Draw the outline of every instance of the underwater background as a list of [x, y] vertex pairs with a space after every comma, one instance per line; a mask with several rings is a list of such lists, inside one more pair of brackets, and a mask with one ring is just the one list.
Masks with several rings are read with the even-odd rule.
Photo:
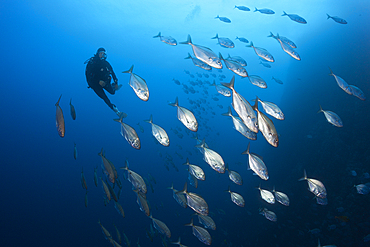
[[[114, 226], [127, 236], [133, 246], [162, 246], [181, 238], [181, 243], [187, 246], [205, 246], [192, 233], [191, 227], [185, 226], [193, 217], [195, 225], [200, 225], [190, 208], [181, 208], [172, 197], [171, 184], [179, 191], [188, 181], [188, 190], [202, 196], [208, 202], [210, 213], [218, 228], [210, 231], [213, 246], [316, 246], [319, 238], [322, 245], [351, 246], [370, 246], [370, 195], [358, 194], [354, 185], [369, 183], [370, 162], [369, 133], [370, 111], [369, 100], [362, 101], [339, 88], [328, 67], [350, 84], [359, 87], [366, 96], [370, 95], [370, 44], [370, 4], [368, 0], [236, 1], [40, 1], [3, 1], [0, 5], [0, 16], [2, 57], [0, 93], [1, 110], [0, 133], [1, 141], [1, 217], [0, 246], [110, 246], [101, 231], [98, 221], [117, 239]], [[231, 118], [220, 115], [231, 105], [231, 98], [220, 95], [210, 83], [229, 82], [235, 74], [235, 89], [250, 103], [256, 97], [275, 103], [283, 110], [286, 120], [273, 120], [281, 141], [278, 148], [273, 148], [259, 132], [256, 141], [249, 140], [233, 129]], [[122, 136], [114, 112], [87, 87], [84, 62], [96, 53], [99, 46], [107, 49], [107, 57], [123, 87], [114, 95], [106, 94], [117, 107], [128, 115], [124, 122], [135, 128], [141, 142], [141, 150], [133, 149]], [[248, 74], [261, 76], [267, 83], [267, 89], [258, 88], [226, 68], [209, 72], [197, 67], [186, 57], [193, 52], [189, 45], [170, 46], [153, 37], [159, 33], [183, 42], [190, 33], [193, 43], [210, 48], [217, 54], [239, 56], [246, 60]], [[193, 111], [199, 123], [198, 137], [205, 140], [211, 149], [219, 153], [232, 171], [237, 171], [243, 178], [243, 186], [232, 183], [226, 174], [216, 173], [203, 159], [203, 155], [194, 147], [197, 143], [193, 136], [177, 118], [177, 109], [169, 105], [178, 97], [179, 105]], [[123, 178], [125, 159], [130, 163], [129, 168], [146, 178], [154, 190], [148, 189], [147, 197], [153, 217], [165, 222], [173, 236], [168, 241], [156, 234], [152, 241], [147, 236], [152, 220], [139, 210], [131, 184]], [[101, 180], [96, 188], [93, 181], [94, 169], [98, 166], [98, 176], [104, 178], [99, 153], [103, 147], [105, 155], [116, 167], [123, 187], [119, 201], [125, 212], [125, 218], [118, 214], [112, 202], [105, 206]], [[251, 142], [251, 152], [262, 156], [271, 177], [265, 182], [247, 170], [248, 156], [241, 154]], [[305, 168], [309, 177], [322, 181], [328, 192], [328, 205], [319, 205], [308, 190], [306, 181], [299, 182]], [[150, 93], [148, 102], [140, 100], [129, 85], [129, 74], [121, 74], [133, 65], [135, 73], [146, 80]], [[263, 189], [282, 191], [290, 197], [290, 205], [270, 204], [262, 200], [257, 189], [260, 184]], [[264, 67], [253, 50], [234, 37], [244, 37], [273, 54], [275, 61], [270, 68]], [[284, 52], [276, 40], [267, 37], [271, 32], [287, 37], [295, 42], [302, 61], [297, 61]], [[204, 170], [207, 178], [196, 189], [189, 184], [186, 158]], [[167, 130], [171, 145], [166, 148], [153, 139], [150, 124], [146, 123], [152, 113], [153, 122]], [[64, 114], [66, 130], [64, 138], [60, 138], [55, 127], [55, 104], [62, 93], [60, 104]], [[342, 129], [331, 125], [319, 111], [319, 105], [338, 114], [344, 123]], [[232, 39], [236, 48], [223, 48], [213, 38], [217, 34]], [[239, 207], [231, 201], [228, 187], [245, 198], [245, 207]], [[277, 214], [277, 222], [269, 221], [259, 214], [259, 208], [267, 208]], [[307, 20], [307, 24], [297, 23], [282, 15], [283, 11], [300, 15]], [[84, 204], [86, 191], [81, 186], [81, 169], [87, 181], [88, 206]], [[345, 19], [349, 24], [343, 25], [328, 19], [326, 13]], [[268, 15], [253, 11], [255, 7], [272, 9], [276, 14]], [[78, 117], [73, 121], [68, 110], [71, 98]], [[189, 86], [198, 79], [194, 93], [186, 92], [184, 85]], [[189, 102], [203, 99], [203, 108], [196, 108]], [[217, 15], [230, 18], [231, 24], [215, 19]], [[234, 5], [248, 6], [252, 11], [239, 11]], [[282, 86], [271, 80], [272, 76], [284, 81]], [[74, 159], [74, 142], [79, 155]], [[173, 79], [183, 83], [178, 86]], [[184, 72], [189, 71], [195, 78]]]

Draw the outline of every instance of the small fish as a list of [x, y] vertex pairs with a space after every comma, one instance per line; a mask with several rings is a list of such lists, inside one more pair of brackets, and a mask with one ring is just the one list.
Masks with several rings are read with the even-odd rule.
[[223, 47], [228, 48], [234, 48], [235, 46], [233, 42], [228, 38], [222, 37], [221, 38], [217, 36], [219, 35], [217, 33], [216, 36], [211, 39], [218, 39], [219, 44]]
[[144, 128], [139, 124], [141, 123], [137, 123], [137, 125], [138, 125], [141, 132], [142, 133], [144, 133]]
[[211, 166], [211, 168], [220, 173], [224, 173], [225, 171], [225, 166], [224, 161], [221, 156], [221, 155], [214, 151], [206, 147], [205, 141], [203, 139], [203, 141], [200, 145], [196, 145], [195, 147], [203, 149], [202, 152], [204, 155], [203, 159]]
[[261, 198], [266, 201], [266, 202], [270, 204], [274, 204], [275, 202], [275, 198], [273, 194], [269, 191], [264, 189], [261, 189], [260, 185], [257, 189], [261, 190], [260, 191]]
[[257, 12], [258, 11], [263, 14], [275, 14], [275, 12], [273, 10], [264, 8], [262, 9], [257, 9], [256, 6], [254, 12]]
[[86, 189], [87, 191], [87, 185], [85, 177], [84, 176], [83, 169], [82, 167], [81, 178], [81, 182], [83, 189]]
[[133, 171], [128, 168], [128, 160], [125, 161], [125, 166], [120, 168], [126, 170], [128, 174], [128, 181], [131, 182], [132, 185], [134, 189], [137, 189], [140, 193], [145, 194], [147, 193], [147, 187], [145, 182], [141, 176], [137, 173]]
[[265, 112], [271, 116], [279, 120], [284, 120], [285, 118], [284, 114], [280, 108], [275, 104], [271, 102], [263, 101], [262, 100], [258, 98], [258, 100], [261, 104]]
[[223, 58], [220, 52], [219, 54], [219, 58], [224, 61], [226, 67], [233, 72], [238, 75], [242, 77], [248, 77], [248, 73], [247, 73], [246, 69], [237, 62], [235, 62], [232, 60], [228, 60]]
[[274, 62], [275, 61], [274, 58], [266, 49], [257, 47], [254, 46], [252, 40], [249, 45], [246, 45], [246, 47], [252, 47], [257, 55], [263, 59], [270, 62]]
[[192, 46], [193, 52], [196, 58], [202, 61], [210, 66], [215, 68], [220, 69], [222, 68], [222, 64], [220, 60], [214, 52], [210, 49], [209, 48], [193, 44], [190, 35], [188, 35], [187, 41], [183, 42], [180, 42], [180, 44], [187, 44]]
[[270, 220], [271, 221], [276, 222], [277, 220], [276, 214], [274, 212], [270, 211], [265, 208], [261, 209], [260, 210], [260, 214], [264, 215], [266, 219]]
[[364, 100], [362, 101], [366, 100], [366, 98], [364, 94], [361, 89], [353, 85], [349, 85], [350, 89], [351, 87], [352, 95], [353, 95], [360, 99], [360, 100]]
[[229, 18], [225, 17], [219, 17], [219, 15], [218, 15], [214, 18], [217, 19], [217, 18], [221, 20], [220, 21], [227, 23], [231, 23], [231, 20]]
[[186, 198], [185, 198], [184, 194], [177, 194], [178, 190], [174, 189], [173, 185], [172, 183], [171, 187], [168, 187], [169, 190], [170, 188], [173, 192], [173, 197], [176, 201], [178, 204], [184, 208], [188, 207], [187, 206]]
[[76, 161], [77, 157], [77, 152], [76, 143], [74, 143], [74, 158]]
[[124, 73], [129, 73], [130, 75], [130, 79], [129, 84], [133, 89], [135, 93], [140, 99], [144, 101], [148, 101], [149, 97], [149, 90], [147, 86], [146, 82], [144, 79], [137, 75], [132, 72], [133, 70], [134, 65], [132, 65], [130, 69], [126, 71], [121, 72]]
[[275, 127], [273, 123], [270, 118], [269, 118], [263, 113], [258, 110], [258, 97], [257, 97], [254, 104], [253, 109], [257, 111], [258, 123], [258, 128], [261, 132], [269, 144], [270, 144], [274, 147], [278, 147], [279, 143], [279, 137]]
[[123, 122], [123, 116], [121, 116], [120, 119], [112, 119], [115, 121], [120, 123], [121, 125], [121, 134], [132, 147], [136, 149], [140, 149], [141, 147], [141, 143], [139, 138], [134, 128]]
[[172, 103], [169, 105], [177, 107], [177, 116], [180, 121], [190, 130], [196, 132], [198, 129], [198, 123], [193, 113], [189, 110], [185, 108], [178, 105], [178, 98], [176, 97], [175, 103]]
[[292, 48], [291, 44], [287, 44], [287, 43], [282, 41], [280, 38], [279, 34], [276, 35], [278, 36], [271, 36], [273, 37], [278, 41], [281, 46], [282, 50], [292, 57], [297, 60], [300, 61], [301, 59], [298, 53]]
[[169, 229], [166, 225], [166, 224], [159, 220], [152, 217], [152, 215], [148, 216], [152, 219], [152, 221], [154, 228], [158, 230], [159, 233], [164, 235], [168, 238], [172, 237], [171, 236], [171, 233]]
[[110, 182], [114, 184], [115, 182], [115, 180], [118, 176], [115, 168], [112, 162], [111, 162], [107, 159], [103, 153], [103, 147], [98, 155], [101, 156], [102, 160], [102, 164], [101, 166], [105, 175], [107, 176]]
[[77, 119], [76, 118], [76, 112], [74, 107], [71, 102], [72, 99], [70, 99], [70, 113], [72, 117], [73, 120]]
[[282, 204], [282, 205], [289, 206], [290, 202], [290, 201], [287, 195], [281, 192], [275, 191], [275, 186], [273, 189], [273, 192], [275, 196], [275, 200]]
[[216, 85], [215, 82], [215, 80], [212, 85], [211, 83], [211, 86], [215, 86], [218, 93], [219, 93], [226, 97], [230, 97], [231, 95], [231, 94], [230, 90], [226, 87], [222, 85]]
[[318, 113], [323, 112], [328, 122], [337, 127], [343, 127], [343, 125], [342, 121], [339, 116], [335, 113], [331, 111], [324, 111], [321, 106], [320, 104], [320, 111], [319, 109]]
[[246, 38], [240, 37], [236, 37], [236, 40], [238, 40], [245, 43], [249, 43], [249, 42]]
[[160, 144], [167, 147], [168, 146], [170, 145], [169, 138], [165, 130], [161, 127], [153, 123], [153, 120], [152, 115], [151, 115], [149, 120], [145, 120], [145, 122], [147, 122], [151, 124], [152, 126], [152, 133], [153, 135]]
[[196, 213], [196, 214], [198, 217], [199, 223], [203, 225], [205, 228], [209, 229], [216, 230], [216, 225], [212, 218], [209, 216], [207, 216]]
[[[122, 244], [121, 234], [120, 233], [118, 229], [114, 223], [115, 231], [116, 229], [117, 238], [119, 243]], [[113, 247], [118, 247], [116, 246], [115, 246]]]
[[189, 160], [188, 157], [186, 163], [182, 164], [184, 165], [188, 165], [189, 167], [189, 173], [191, 174], [197, 179], [204, 181], [205, 179], [205, 174], [204, 172], [199, 166], [193, 165], [189, 163]]
[[259, 87], [260, 88], [264, 89], [267, 88], [267, 84], [260, 76], [256, 75], [250, 75], [248, 78], [251, 84], [252, 84]]
[[102, 183], [103, 189], [107, 199], [108, 199], [108, 203], [111, 199], [111, 195], [109, 189], [107, 185], [103, 180], [100, 176], [100, 178]]
[[192, 227], [193, 235], [197, 237], [201, 242], [207, 245], [211, 245], [212, 240], [210, 235], [207, 230], [202, 227], [198, 226], [196, 226], [193, 224], [193, 220], [192, 218], [190, 223], [185, 225], [186, 226], [190, 226]]
[[256, 173], [260, 178], [264, 180], [268, 180], [269, 178], [267, 168], [262, 159], [262, 158], [255, 154], [249, 152], [250, 147], [250, 143], [249, 143], [246, 151], [245, 151], [241, 154], [248, 154], [249, 158], [248, 159], [249, 168], [247, 169], [250, 169]]
[[228, 53], [228, 57], [225, 59], [230, 60], [231, 60], [236, 62], [240, 64], [240, 65], [244, 67], [247, 66], [247, 62], [241, 57], [239, 56], [235, 56], [231, 57]]
[[86, 189], [85, 198], [84, 203], [85, 201], [85, 206], [87, 209], [88, 205], [88, 196], [87, 195], [88, 191]]
[[260, 64], [267, 68], [271, 68], [271, 65], [265, 62], [260, 61]]
[[176, 194], [185, 194], [186, 196], [187, 201], [187, 205], [191, 208], [196, 212], [203, 215], [208, 215], [209, 209], [208, 210], [208, 205], [204, 199], [201, 196], [194, 193], [190, 192], [187, 191], [187, 183], [185, 183], [184, 188], [183, 190], [176, 192]]
[[[292, 48], [297, 48], [296, 44], [294, 42], [287, 38], [283, 36], [279, 36], [280, 40], [288, 45]], [[277, 36], [274, 36], [272, 32], [269, 33], [271, 34], [266, 37], [272, 37], [276, 39], [277, 39]]]
[[327, 19], [331, 19], [330, 18], [332, 19], [336, 22], [342, 24], [347, 24], [347, 21], [339, 17], [335, 16], [330, 16], [328, 13], [327, 15]]
[[194, 57], [192, 57], [188, 52], [188, 57], [184, 58], [185, 59], [192, 59], [193, 64], [196, 66], [206, 70], [212, 70], [212, 67], [207, 64], [204, 62]]
[[236, 130], [244, 136], [251, 140], [256, 140], [257, 138], [257, 137], [256, 133], [252, 131], [240, 120], [234, 116], [232, 114], [231, 109], [232, 108], [228, 107], [228, 111], [229, 112], [221, 114], [224, 116], [229, 116], [231, 117], [233, 122], [234, 128]]
[[105, 227], [101, 224], [100, 220], [98, 220], [98, 224], [99, 224], [102, 230], [103, 234], [107, 240], [112, 239], [112, 237], [110, 233], [109, 234], [109, 230], [108, 232]]
[[98, 167], [94, 168], [94, 183], [96, 186], [97, 187], [98, 186], [97, 173], [97, 168]]
[[63, 138], [65, 135], [65, 123], [62, 109], [61, 108], [59, 105], [60, 100], [62, 96], [61, 94], [60, 97], [55, 105], [56, 107], [56, 126], [59, 136]]
[[330, 72], [330, 74], [328, 75], [334, 76], [335, 79], [339, 87], [344, 90], [347, 94], [352, 95], [353, 93], [351, 88], [346, 81], [345, 81], [340, 77], [334, 74], [332, 70], [331, 70], [329, 66]]
[[228, 190], [225, 191], [228, 192], [229, 192], [231, 196], [231, 200], [237, 205], [241, 207], [244, 207], [245, 206], [245, 202], [242, 196], [239, 194], [235, 192], [231, 192], [229, 186]]
[[283, 15], [281, 16], [287, 16], [292, 20], [299, 23], [304, 24], [308, 23], [307, 22], [304, 18], [298, 15], [294, 14], [288, 14], [284, 11], [283, 10]]
[[249, 11], [251, 10], [247, 7], [243, 6], [236, 6], [235, 4], [234, 10], [236, 8], [243, 11]]
[[134, 190], [134, 191], [137, 195], [137, 203], [139, 206], [140, 210], [146, 214], [148, 217], [150, 214], [150, 209], [148, 203], [146, 199], [145, 194], [143, 194], [137, 189]]
[[326, 198], [327, 196], [326, 188], [325, 187], [321, 181], [315, 179], [307, 178], [306, 172], [304, 169], [304, 177], [298, 180], [299, 181], [307, 180], [309, 187], [309, 191], [313, 193], [316, 197], [322, 198]]
[[176, 79], [173, 78], [173, 81], [176, 83], [174, 84], [181, 85], [180, 81]]
[[115, 202], [115, 207], [118, 213], [123, 217], [125, 217], [125, 214], [123, 209], [121, 205], [117, 202]]
[[169, 45], [176, 46], [177, 44], [177, 42], [173, 37], [169, 36], [161, 36], [161, 32], [159, 32], [158, 35], [152, 37], [155, 38], [159, 37], [161, 39], [159, 40]]
[[358, 185], [354, 185], [355, 188], [356, 186], [357, 193], [360, 194], [365, 195], [369, 193], [370, 192], [370, 188], [365, 184], [360, 184]]
[[243, 183], [242, 176], [241, 178], [240, 174], [235, 171], [229, 170], [227, 166], [226, 169], [228, 172], [229, 179], [234, 182], [234, 183], [238, 185], [242, 185]]
[[279, 79], [278, 79], [273, 76], [272, 75], [272, 79], [277, 83], [282, 85], [284, 83]]

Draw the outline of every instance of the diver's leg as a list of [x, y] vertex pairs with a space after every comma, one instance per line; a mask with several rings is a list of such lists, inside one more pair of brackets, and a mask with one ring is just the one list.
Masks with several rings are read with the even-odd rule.
[[114, 95], [116, 90], [115, 89], [112, 85], [113, 84], [107, 83], [104, 87], [105, 90], [111, 94]]
[[104, 91], [102, 87], [98, 86], [94, 87], [91, 87], [98, 96], [102, 99], [103, 99], [106, 104], [113, 110], [113, 104], [112, 104], [107, 96]]

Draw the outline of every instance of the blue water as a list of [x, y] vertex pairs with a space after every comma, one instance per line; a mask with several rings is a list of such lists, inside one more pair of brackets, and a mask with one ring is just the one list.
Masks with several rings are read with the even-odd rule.
[[[178, 191], [185, 185], [188, 172], [183, 164], [188, 156], [190, 163], [200, 165], [206, 173], [206, 181], [200, 181], [197, 189], [188, 185], [189, 191], [202, 195], [208, 204], [217, 229], [210, 232], [214, 246], [316, 246], [318, 237], [323, 245], [332, 244], [339, 246], [370, 246], [364, 239], [370, 232], [369, 195], [358, 195], [352, 185], [370, 182], [362, 174], [369, 171], [369, 100], [362, 101], [339, 89], [327, 66], [349, 83], [360, 88], [369, 97], [370, 5], [366, 0], [344, 1], [259, 1], [255, 2], [203, 1], [182, 2], [174, 1], [95, 1], [8, 1], [0, 4], [1, 52], [3, 60], [1, 68], [2, 79], [0, 94], [2, 120], [0, 124], [2, 177], [0, 181], [2, 222], [0, 246], [110, 246], [97, 223], [98, 219], [117, 240], [113, 223], [126, 234], [134, 247], [139, 238], [140, 246], [162, 246], [162, 239], [157, 235], [151, 243], [145, 234], [152, 221], [140, 211], [129, 182], [123, 179], [123, 170], [118, 170], [123, 186], [120, 202], [125, 211], [125, 219], [118, 215], [112, 201], [105, 207], [100, 180], [97, 188], [93, 182], [94, 167], [99, 166], [98, 175], [104, 177], [100, 168], [101, 160], [98, 154], [103, 147], [107, 157], [119, 169], [127, 159], [132, 170], [147, 178], [151, 174], [156, 180], [153, 194], [149, 188], [147, 196], [154, 217], [166, 223], [172, 233], [171, 241], [176, 241], [180, 235], [184, 246], [204, 246], [184, 224], [189, 224], [193, 210], [181, 208], [172, 197], [171, 182]], [[214, 87], [206, 86], [209, 96], [205, 95], [202, 88], [194, 86], [199, 92], [187, 95], [173, 79], [190, 86], [187, 70], [197, 78], [196, 72], [210, 74], [184, 59], [192, 51], [189, 45], [169, 46], [152, 37], [159, 33], [184, 42], [190, 33], [194, 44], [208, 47], [218, 54], [244, 57], [248, 64], [247, 70], [250, 75], [260, 75], [267, 83], [268, 89], [261, 89], [236, 75], [235, 89], [250, 102], [256, 96], [279, 105], [286, 117], [285, 121], [273, 120], [280, 137], [280, 146], [274, 149], [259, 133], [256, 141], [251, 141], [251, 151], [262, 156], [270, 174], [269, 181], [263, 181], [247, 169], [247, 155], [241, 155], [250, 141], [232, 128], [232, 119], [221, 115], [231, 103], [231, 99], [218, 95], [219, 101], [211, 99], [218, 94]], [[123, 86], [115, 95], [107, 95], [117, 107], [129, 115], [124, 121], [136, 129], [142, 144], [141, 150], [134, 150], [120, 134], [120, 125], [112, 120], [117, 116], [86, 86], [84, 61], [94, 55], [99, 46], [106, 48], [109, 61]], [[218, 174], [205, 163], [201, 154], [194, 146], [196, 142], [177, 118], [176, 108], [167, 105], [177, 97], [181, 106], [193, 109], [188, 100], [206, 99], [205, 111], [194, 111], [199, 123], [198, 136], [205, 139], [210, 148], [218, 152], [231, 169], [240, 173], [244, 181], [242, 186], [234, 185], [225, 174]], [[309, 176], [323, 182], [328, 192], [328, 206], [319, 205], [307, 189], [307, 182], [297, 182], [303, 175], [304, 168]], [[129, 69], [132, 64], [135, 72], [146, 80], [150, 93], [149, 102], [140, 101], [128, 84], [129, 75], [120, 73]], [[275, 188], [289, 195], [291, 203], [288, 208], [280, 204], [270, 205], [263, 201], [255, 188], [260, 184], [265, 190]], [[296, 42], [302, 61], [296, 61], [284, 52], [276, 40], [267, 37], [271, 30]], [[270, 69], [263, 67], [254, 51], [236, 38], [244, 37], [273, 54], [275, 61]], [[153, 122], [166, 129], [172, 144], [164, 148], [153, 140], [150, 124], [144, 122], [153, 114]], [[60, 139], [55, 127], [55, 104], [62, 93], [60, 104], [65, 116], [66, 136]], [[322, 113], [317, 114], [320, 103], [324, 109], [336, 112], [343, 119], [344, 127], [339, 129], [328, 123]], [[234, 4], [275, 10], [275, 15], [264, 15], [258, 12], [234, 10]], [[244, 208], [236, 206], [225, 191], [229, 187], [244, 197], [246, 204]], [[257, 212], [261, 206], [277, 213], [278, 222], [270, 222]], [[217, 34], [221, 37], [229, 37], [235, 44], [235, 49], [222, 48], [213, 37]], [[299, 24], [282, 15], [283, 11], [303, 16], [309, 23]], [[82, 167], [87, 181], [89, 207], [84, 206], [85, 191], [80, 181]], [[326, 13], [346, 19], [348, 24], [342, 25], [326, 18]], [[172, 156], [178, 172], [169, 164], [169, 172], [164, 165], [166, 153]], [[224, 67], [221, 73], [214, 69], [211, 73], [226, 75], [225, 83], [235, 74]], [[73, 121], [69, 113], [70, 98], [77, 111], [77, 119]], [[213, 18], [218, 15], [231, 19], [230, 25]], [[78, 151], [77, 161], [73, 157], [74, 141]], [[271, 80], [272, 75], [285, 83], [280, 85]], [[183, 138], [177, 136], [172, 129], [182, 130]], [[344, 222], [334, 216], [346, 216], [350, 221]], [[316, 236], [308, 231], [316, 228], [321, 230]], [[351, 176], [351, 170], [356, 170], [357, 176]], [[143, 134], [137, 123], [144, 127]], [[328, 229], [335, 223], [336, 229]], [[196, 226], [199, 221], [193, 216]]]

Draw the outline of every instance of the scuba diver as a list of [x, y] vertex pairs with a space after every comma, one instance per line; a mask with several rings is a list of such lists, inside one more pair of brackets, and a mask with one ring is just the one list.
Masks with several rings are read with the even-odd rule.
[[[114, 72], [112, 67], [108, 61], [106, 61], [106, 50], [103, 48], [99, 48], [94, 56], [87, 60], [84, 64], [88, 63], [87, 64], [85, 72], [86, 78], [88, 84], [88, 88], [92, 88], [97, 95], [120, 117], [122, 116], [124, 117], [128, 116], [124, 113], [119, 111], [117, 107], [113, 104], [110, 101], [103, 89], [104, 89], [111, 94], [114, 95], [116, 91], [120, 89], [123, 85], [118, 85], [118, 80]], [[111, 83], [112, 76], [114, 81], [115, 82]]]

